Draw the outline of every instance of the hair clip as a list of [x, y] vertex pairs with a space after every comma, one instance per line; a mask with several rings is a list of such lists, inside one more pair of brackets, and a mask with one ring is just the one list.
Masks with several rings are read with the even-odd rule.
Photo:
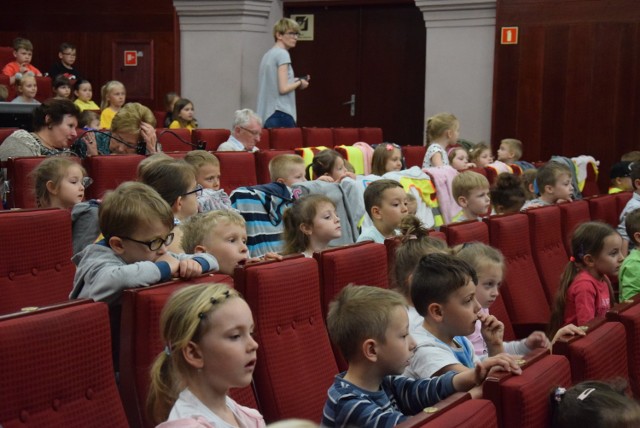
[[571, 256], [569, 259], [570, 262], [575, 262], [575, 257]]
[[388, 143], [387, 143], [385, 147], [386, 150], [389, 151], [393, 151], [394, 149], [393, 145]]
[[566, 392], [566, 388], [561, 387], [557, 387], [554, 393], [554, 398], [556, 402], [561, 402]]
[[534, 192], [536, 195], [540, 194], [540, 191], [538, 185], [537, 179], [534, 179], [533, 184], [533, 188]]
[[[222, 301], [218, 299], [213, 297], [209, 300], [212, 306], [217, 304], [221, 302]], [[230, 291], [226, 289], [223, 293], [224, 300], [228, 299], [230, 296]], [[199, 312], [198, 317], [202, 320], [206, 318], [206, 312]]]
[[168, 357], [171, 356], [171, 349], [172, 347], [170, 342], [168, 342], [164, 349], [164, 352]]
[[592, 392], [596, 390], [595, 388], [586, 388], [577, 398], [577, 399], [582, 401], [588, 397]]

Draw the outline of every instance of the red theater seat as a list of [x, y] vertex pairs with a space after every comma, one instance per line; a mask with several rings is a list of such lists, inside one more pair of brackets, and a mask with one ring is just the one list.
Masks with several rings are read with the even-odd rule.
[[635, 296], [632, 302], [623, 302], [614, 306], [607, 314], [607, 319], [613, 321], [619, 322], [624, 325], [626, 333], [628, 363], [630, 384], [633, 394], [636, 399], [640, 397], [640, 296]]
[[598, 220], [609, 224], [615, 228], [618, 226], [619, 220], [616, 195], [601, 195], [603, 196], [598, 196], [587, 199], [589, 205], [590, 215], [592, 220]]
[[334, 147], [333, 133], [331, 128], [314, 128], [302, 127], [302, 133], [303, 137], [304, 147], [314, 147], [323, 146], [331, 148]]
[[270, 136], [269, 129], [267, 129], [263, 128], [261, 132], [261, 137], [260, 141], [255, 145], [261, 150], [268, 150], [272, 148], [270, 142]]
[[37, 92], [35, 98], [42, 103], [53, 96], [52, 87], [52, 81], [50, 77], [42, 77], [36, 76]]
[[489, 245], [489, 234], [488, 227], [486, 223], [474, 220], [457, 223], [452, 223], [441, 227], [440, 229], [446, 236], [448, 245], [453, 246], [470, 242], [480, 242]]
[[359, 137], [358, 141], [367, 142], [369, 145], [380, 144], [384, 141], [383, 136], [383, 132], [381, 128], [373, 127], [363, 127], [365, 128], [359, 128], [358, 138]]
[[236, 188], [244, 186], [252, 186], [257, 184], [256, 167], [254, 153], [246, 152], [215, 152], [214, 155], [219, 159], [221, 174], [220, 186], [229, 194]]
[[586, 167], [587, 171], [587, 175], [586, 177], [584, 186], [581, 193], [582, 193], [583, 197], [595, 196], [596, 195], [601, 194], [597, 181], [597, 174], [594, 166], [590, 161]]
[[20, 128], [15, 128], [11, 127], [13, 128], [0, 128], [0, 145], [3, 143], [6, 138], [14, 132]]
[[427, 148], [424, 146], [402, 146], [402, 153], [405, 160], [406, 167], [409, 168], [415, 166], [422, 168], [424, 157], [426, 153]]
[[332, 128], [333, 134], [333, 141], [335, 146], [339, 146], [344, 145], [350, 146], [354, 144], [359, 141], [359, 128]]
[[188, 129], [178, 129], [156, 128], [156, 133], [158, 141], [162, 147], [162, 151], [170, 152], [173, 151], [188, 151], [193, 150], [191, 133]]
[[558, 204], [561, 214], [561, 230], [563, 241], [567, 254], [571, 256], [571, 238], [575, 229], [582, 223], [590, 221], [591, 217], [589, 210], [589, 203], [585, 200], [579, 200], [569, 203]]
[[617, 210], [617, 214], [618, 218], [628, 202], [631, 198], [633, 196], [633, 192], [621, 192], [616, 194]]
[[10, 82], [10, 77], [3, 74], [0, 74], [0, 84], [5, 85], [8, 89], [8, 95], [6, 101], [8, 102], [12, 100], [16, 97], [16, 92], [15, 85], [11, 85]]
[[84, 165], [87, 170], [88, 175], [94, 180], [92, 185], [88, 188], [85, 194], [85, 198], [90, 199], [99, 199], [103, 197], [106, 191], [115, 189], [122, 182], [135, 180], [137, 176], [137, 165], [146, 157], [141, 155], [102, 155], [87, 157], [84, 161]]
[[498, 427], [498, 421], [495, 406], [490, 401], [482, 399], [472, 399], [468, 393], [456, 393], [430, 407], [427, 408], [422, 412], [397, 425], [397, 428], [435, 428], [439, 427], [446, 428], [461, 428], [465, 427], [472, 428], [480, 427], [487, 428]]
[[445, 233], [441, 231], [438, 231], [431, 229], [428, 232], [428, 236], [432, 237], [436, 239], [439, 239], [445, 242], [446, 244], [447, 240]]
[[230, 131], [226, 129], [196, 129], [192, 131], [191, 139], [192, 143], [197, 145], [201, 141], [205, 141], [205, 150], [212, 151], [217, 150], [220, 145], [228, 140], [230, 135]]
[[269, 140], [270, 148], [277, 149], [292, 150], [296, 148], [303, 147], [303, 140], [301, 128], [272, 128], [269, 132]]

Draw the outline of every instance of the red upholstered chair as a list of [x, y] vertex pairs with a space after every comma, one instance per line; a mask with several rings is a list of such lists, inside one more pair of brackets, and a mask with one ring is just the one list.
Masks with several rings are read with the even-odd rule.
[[239, 187], [257, 185], [256, 167], [254, 153], [246, 152], [215, 152], [214, 155], [219, 159], [221, 174], [220, 186], [229, 194], [235, 189]]
[[489, 233], [487, 224], [476, 220], [467, 221], [458, 223], [452, 223], [441, 227], [440, 230], [446, 235], [449, 246], [453, 246], [470, 242], [481, 242], [488, 245], [489, 243]]
[[585, 200], [579, 200], [569, 203], [558, 204], [561, 215], [561, 231], [566, 252], [570, 257], [571, 253], [571, 238], [576, 227], [580, 224], [591, 220], [591, 216], [589, 210], [589, 203]]
[[165, 118], [167, 113], [163, 110], [154, 110], [153, 113], [154, 117], [156, 121], [156, 127], [160, 127], [164, 126], [164, 124]]
[[3, 143], [6, 138], [14, 132], [20, 128], [0, 128], [0, 145]]
[[594, 165], [589, 162], [586, 167], [587, 171], [587, 174], [582, 192], [583, 197], [586, 197], [598, 195], [602, 193], [598, 186], [597, 180], [597, 176]]
[[619, 220], [616, 195], [603, 195], [590, 198], [587, 199], [589, 205], [590, 215], [592, 220], [598, 220], [609, 224], [615, 228], [618, 226]]
[[338, 371], [332, 352], [321, 309], [319, 276], [317, 261], [297, 255], [280, 261], [250, 264], [237, 268], [234, 275], [236, 289], [242, 292], [252, 311], [255, 324], [255, 337], [260, 346], [254, 379], [263, 414], [267, 422], [288, 418], [303, 418], [319, 422], [327, 395], [327, 391]]
[[24, 314], [20, 313], [0, 318], [0, 372], [4, 375], [0, 386], [0, 423], [4, 428], [34, 426], [81, 427], [128, 427], [127, 421], [116, 385], [111, 357], [109, 318], [107, 304], [85, 301], [73, 302], [53, 308], [38, 310]]
[[[148, 287], [125, 290], [122, 295], [122, 305], [120, 337], [120, 385], [120, 392], [130, 426], [135, 427], [155, 427], [146, 417], [145, 404], [150, 381], [149, 372], [152, 363], [165, 346], [160, 337], [160, 314], [171, 294], [180, 289], [190, 285], [201, 283], [224, 283], [232, 287], [233, 279], [226, 275], [214, 274], [187, 281], [173, 281]], [[242, 390], [241, 398], [250, 398], [239, 402], [243, 405], [257, 409], [256, 398], [250, 385], [247, 394]], [[236, 399], [235, 390], [232, 396]]]
[[431, 229], [428, 232], [428, 236], [432, 237], [436, 239], [439, 239], [445, 242], [447, 242], [447, 240], [446, 236], [444, 232]]
[[531, 254], [531, 247], [527, 244], [530, 240], [528, 217], [524, 214], [517, 213], [501, 216], [492, 216], [486, 220], [489, 227], [490, 244], [502, 251], [505, 259], [506, 270], [501, 289], [501, 293], [503, 297], [516, 333], [520, 337], [524, 337], [535, 329], [544, 329], [549, 320], [550, 312], [547, 300]]
[[491, 168], [487, 168], [475, 167], [474, 168], [470, 168], [467, 170], [475, 172], [484, 176], [488, 179], [491, 184], [495, 179], [496, 175], [494, 174], [495, 172], [496, 171]]
[[228, 140], [231, 132], [227, 129], [194, 129], [191, 135], [191, 143], [196, 144], [200, 141], [204, 141], [205, 143], [206, 150], [211, 151], [215, 151], [220, 145]]
[[36, 76], [37, 92], [35, 97], [38, 101], [43, 102], [53, 96], [52, 87], [52, 81], [50, 77], [42, 77]]
[[549, 355], [547, 350], [540, 349], [532, 352], [524, 357], [523, 373], [519, 375], [512, 375], [501, 371], [492, 372], [483, 383], [483, 398], [492, 401], [496, 408], [500, 427], [505, 428], [515, 427], [524, 428], [531, 428], [548, 427], [550, 418], [549, 396], [556, 386], [569, 387], [572, 383], [571, 373], [568, 360], [564, 356], [554, 355]]
[[279, 155], [286, 154], [295, 154], [295, 150], [277, 150], [269, 150], [259, 151], [254, 153], [255, 159], [255, 163], [257, 179], [258, 184], [264, 184], [272, 182], [270, 175], [269, 168], [269, 164], [271, 160], [275, 157]]
[[631, 302], [623, 302], [614, 306], [607, 314], [606, 319], [622, 323], [626, 331], [627, 351], [630, 384], [633, 394], [636, 399], [640, 397], [640, 296], [635, 296]]
[[13, 100], [16, 96], [16, 92], [15, 85], [11, 85], [10, 82], [10, 77], [3, 74], [0, 74], [0, 84], [5, 85], [8, 89], [8, 95], [6, 100], [7, 102]]
[[359, 128], [332, 128], [334, 145], [337, 146], [345, 145], [349, 146], [354, 144], [359, 141]]
[[291, 150], [303, 146], [303, 140], [301, 128], [273, 128], [269, 130], [269, 140], [270, 148], [275, 149], [282, 149]]
[[417, 166], [422, 167], [423, 162], [426, 152], [427, 148], [424, 146], [402, 146], [402, 153], [405, 160], [406, 167], [409, 168], [413, 166]]
[[485, 428], [498, 427], [498, 421], [495, 406], [489, 400], [479, 399], [472, 399], [468, 393], [456, 393], [432, 406], [427, 408], [422, 412], [412, 417], [397, 425], [397, 428], [438, 428], [436, 427], [449, 428], [453, 427], [460, 428], [466, 427], [470, 428], [483, 427]]
[[84, 161], [84, 165], [87, 170], [88, 175], [94, 180], [93, 184], [89, 187], [85, 193], [85, 198], [89, 199], [92, 198], [97, 199], [102, 198], [107, 190], [113, 190], [122, 182], [135, 180], [137, 175], [137, 166], [145, 157], [141, 155], [136, 155], [132, 154], [126, 155], [102, 155], [87, 157]]
[[0, 63], [1, 63], [3, 67], [10, 62], [16, 61], [15, 60], [15, 58], [13, 54], [14, 51], [12, 46], [0, 46]]
[[270, 142], [270, 134], [269, 129], [267, 129], [263, 128], [261, 132], [261, 138], [259, 142], [255, 145], [261, 150], [268, 150], [272, 148]]
[[24, 307], [42, 306], [68, 300], [72, 287], [76, 266], [71, 262], [72, 250], [71, 219], [68, 211], [57, 209], [39, 209], [35, 210], [5, 211], [0, 212], [0, 291], [0, 314], [14, 312]]
[[534, 261], [547, 298], [547, 302], [551, 305], [555, 297], [560, 282], [560, 278], [568, 261], [568, 257], [563, 242], [558, 238], [562, 236], [561, 227], [561, 217], [560, 210], [557, 205], [531, 209], [526, 211], [529, 221], [529, 225], [531, 249]]
[[163, 151], [189, 151], [195, 149], [192, 145], [192, 139], [191, 132], [187, 129], [179, 129], [155, 128], [157, 139], [161, 146]]
[[380, 144], [384, 141], [382, 128], [372, 127], [365, 127], [363, 128], [359, 128], [358, 133], [358, 141], [366, 142], [370, 145], [376, 144]]
[[332, 130], [333, 129], [329, 128], [302, 127], [302, 131], [304, 147], [312, 147], [323, 146], [331, 148], [334, 147], [333, 134]]
[[616, 194], [617, 210], [617, 214], [618, 218], [626, 205], [633, 195], [633, 192], [628, 191], [630, 192], [621, 192]]

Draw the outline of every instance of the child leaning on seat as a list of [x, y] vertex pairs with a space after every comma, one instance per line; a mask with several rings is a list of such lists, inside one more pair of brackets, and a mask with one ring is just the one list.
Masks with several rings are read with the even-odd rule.
[[219, 160], [216, 156], [204, 150], [194, 150], [189, 152], [185, 155], [184, 160], [195, 168], [196, 174], [196, 181], [203, 188], [202, 195], [198, 196], [198, 212], [204, 212], [219, 210], [228, 210], [232, 209], [230, 199], [227, 193], [220, 186], [221, 173]]
[[396, 230], [408, 212], [407, 203], [407, 196], [401, 184], [396, 181], [387, 179], [375, 180], [367, 186], [364, 192], [364, 198], [365, 210], [370, 217], [373, 224], [370, 226], [363, 227], [362, 232], [358, 238], [358, 242], [369, 240], [379, 243], [383, 243], [386, 238], [396, 236]]

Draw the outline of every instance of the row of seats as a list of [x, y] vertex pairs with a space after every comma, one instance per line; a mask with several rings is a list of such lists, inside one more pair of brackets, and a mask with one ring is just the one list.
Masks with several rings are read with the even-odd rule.
[[[37, 76], [35, 77], [38, 90], [35, 97], [38, 101], [43, 102], [48, 99], [54, 96], [52, 89], [52, 79], [48, 77]], [[10, 85], [10, 77], [0, 73], [0, 84], [7, 86], [8, 94], [7, 101], [10, 101], [15, 98], [19, 94], [17, 94], [15, 85]], [[5, 64], [0, 66], [0, 67], [4, 67]]]

